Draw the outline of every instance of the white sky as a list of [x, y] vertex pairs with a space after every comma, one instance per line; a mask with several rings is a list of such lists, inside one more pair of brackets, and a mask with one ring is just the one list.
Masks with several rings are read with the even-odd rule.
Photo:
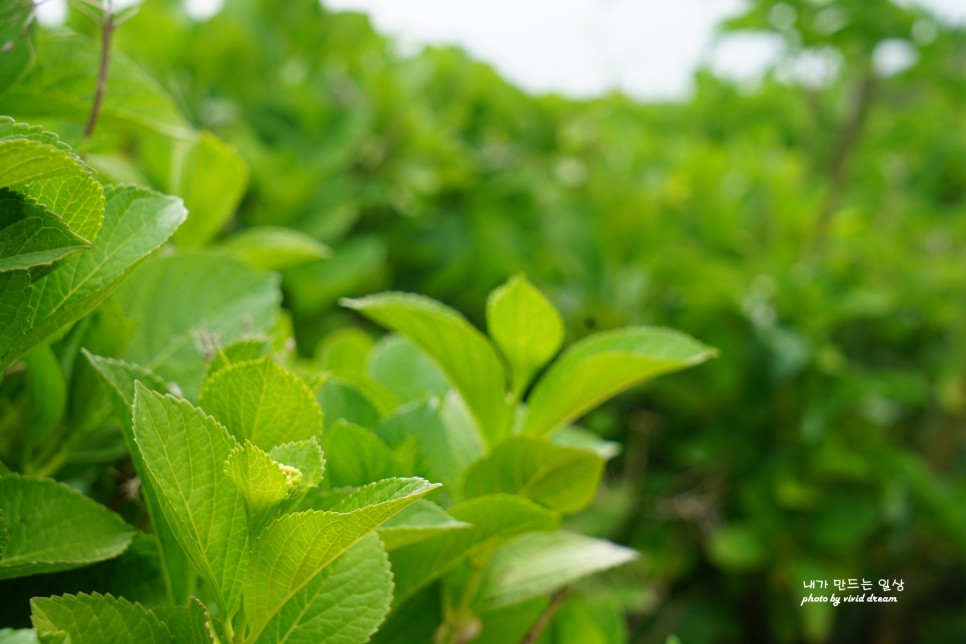
[[[458, 44], [478, 59], [490, 63], [507, 78], [528, 90], [540, 93], [554, 91], [573, 96], [594, 96], [615, 88], [642, 99], [674, 99], [687, 96], [694, 70], [703, 62], [711, 59], [716, 72], [747, 79], [758, 75], [776, 56], [778, 44], [764, 36], [741, 35], [714, 45], [714, 29], [722, 19], [742, 11], [744, 0], [476, 0], [322, 0], [328, 8], [368, 12], [378, 30], [394, 38], [404, 52], [422, 44]], [[919, 0], [950, 21], [966, 22], [966, 0]], [[886, 60], [886, 68], [902, 67], [902, 61]]]
[[[779, 44], [765, 36], [741, 35], [716, 43], [713, 29], [724, 18], [738, 13], [745, 4], [742, 0], [472, 0], [322, 0], [330, 9], [368, 12], [379, 31], [392, 38], [402, 52], [411, 52], [426, 44], [454, 44], [463, 47], [471, 55], [494, 66], [504, 76], [532, 93], [557, 92], [574, 97], [590, 97], [616, 88], [645, 100], [677, 99], [687, 96], [694, 70], [703, 62], [710, 61], [717, 72], [738, 78], [754, 78], [775, 59]], [[966, 0], [917, 0], [947, 20], [966, 24]], [[51, 24], [63, 20], [65, 0], [46, 0], [39, 7], [40, 19]], [[225, 0], [186, 0], [190, 13], [202, 19], [216, 12]], [[910, 53], [895, 46], [884, 53], [883, 69], [896, 71], [908, 63]], [[802, 76], [820, 79], [832, 61], [803, 61], [812, 67], [799, 70]], [[134, 4], [139, 0], [114, 0], [115, 6]]]

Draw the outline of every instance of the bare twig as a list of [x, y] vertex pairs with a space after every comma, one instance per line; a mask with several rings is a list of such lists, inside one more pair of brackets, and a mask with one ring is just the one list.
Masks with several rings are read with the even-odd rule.
[[111, 0], [103, 0], [102, 8], [103, 12], [101, 54], [96, 89], [91, 111], [84, 134], [85, 138], [90, 138], [94, 132], [102, 105], [104, 92], [106, 88], [110, 62], [112, 40], [116, 26], [114, 13]]
[[521, 641], [521, 644], [534, 644], [547, 627], [558, 610], [568, 597], [571, 590], [571, 586], [564, 586], [551, 597], [550, 602], [534, 623], [532, 627]]

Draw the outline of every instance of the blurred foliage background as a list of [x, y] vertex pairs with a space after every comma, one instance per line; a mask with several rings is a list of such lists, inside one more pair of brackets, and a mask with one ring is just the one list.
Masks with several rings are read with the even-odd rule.
[[[580, 622], [625, 614], [609, 631], [617, 641], [658, 642], [673, 632], [684, 642], [960, 641], [966, 630], [966, 138], [966, 33], [906, 4], [884, 0], [756, 0], [721, 29], [773, 33], [784, 42], [784, 56], [758, 84], [736, 83], [701, 70], [691, 99], [674, 104], [639, 104], [619, 94], [583, 101], [526, 94], [456, 49], [432, 48], [404, 58], [361, 15], [329, 13], [314, 0], [230, 0], [213, 18], [195, 22], [177, 0], [148, 0], [115, 34], [116, 55], [102, 119], [115, 125], [84, 141], [78, 106], [57, 93], [69, 71], [48, 84], [44, 110], [17, 93], [0, 96], [5, 112], [54, 127], [110, 180], [143, 182], [184, 196], [194, 216], [177, 235], [180, 248], [216, 244], [258, 225], [297, 230], [332, 247], [331, 257], [282, 267], [285, 301], [302, 351], [312, 353], [334, 329], [362, 321], [336, 306], [338, 298], [389, 288], [425, 293], [451, 304], [481, 325], [486, 294], [508, 276], [523, 271], [562, 308], [571, 341], [595, 330], [630, 324], [671, 325], [721, 349], [719, 360], [618, 399], [583, 423], [624, 447], [594, 508], [575, 519], [583, 530], [633, 546], [645, 556], [601, 587], [601, 614], [561, 614], [556, 629], [579, 629]], [[898, 605], [800, 606], [805, 579], [902, 578], [906, 584]], [[43, 66], [45, 51], [73, 46], [79, 64], [96, 60], [98, 47], [36, 34], [35, 84], [59, 72]], [[914, 50], [914, 64], [897, 73], [884, 73], [874, 64], [877, 50], [891, 42]], [[788, 73], [798, 62], [817, 57], [836, 62], [821, 83]], [[99, 26], [74, 5], [67, 24], [96, 39]], [[137, 62], [157, 81], [157, 96], [127, 79]]]

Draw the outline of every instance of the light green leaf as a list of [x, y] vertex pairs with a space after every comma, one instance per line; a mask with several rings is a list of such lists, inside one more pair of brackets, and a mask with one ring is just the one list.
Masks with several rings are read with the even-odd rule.
[[550, 301], [523, 276], [512, 277], [506, 284], [491, 292], [487, 302], [487, 323], [489, 334], [505, 356], [511, 368], [513, 392], [518, 398], [526, 388], [537, 371], [541, 368], [560, 350], [564, 337], [564, 323], [559, 313]]
[[311, 261], [329, 257], [332, 252], [329, 248], [308, 235], [294, 229], [268, 226], [257, 226], [244, 229], [225, 240], [225, 247], [249, 264], [257, 268], [268, 270], [281, 270]]
[[223, 469], [231, 451], [237, 444], [222, 425], [186, 401], [156, 393], [137, 383], [134, 404], [134, 438], [154, 488], [159, 494], [160, 507], [182, 549], [199, 575], [211, 584], [223, 609], [231, 616], [240, 605], [247, 561], [248, 537], [244, 500]]
[[22, 0], [18, 2], [6, 2], [0, 13], [0, 45], [3, 49], [0, 59], [0, 93], [13, 84], [29, 70], [33, 63], [34, 55], [34, 49], [30, 32], [30, 25], [34, 15], [34, 6], [32, 0]]
[[503, 365], [487, 338], [455, 311], [431, 299], [416, 295], [399, 293], [384, 293], [357, 299], [344, 299], [343, 305], [358, 311], [372, 320], [404, 335], [429, 355], [440, 367], [465, 400], [482, 433], [491, 444], [495, 444], [510, 431], [511, 409], [506, 400], [506, 376]]
[[382, 416], [375, 402], [353, 382], [340, 377], [331, 377], [326, 381], [317, 397], [319, 404], [331, 424], [341, 419], [366, 428], [373, 428], [379, 423]]
[[666, 329], [643, 327], [636, 327], [595, 334], [572, 346], [554, 363], [536, 384], [528, 400], [528, 410], [523, 430], [525, 434], [542, 435], [549, 434], [624, 390], [647, 379], [698, 364], [716, 355], [716, 351], [683, 334]]
[[206, 606], [198, 598], [191, 598], [186, 605], [154, 607], [152, 611], [169, 630], [174, 644], [215, 644], [217, 641], [210, 624], [211, 619]]
[[116, 557], [126, 549], [135, 535], [135, 530], [115, 514], [74, 490], [52, 480], [10, 474], [0, 476], [0, 523], [3, 535], [0, 539], [0, 579], [5, 579], [72, 569]]
[[229, 479], [234, 483], [244, 499], [249, 513], [249, 523], [254, 533], [270, 519], [283, 501], [291, 497], [300, 486], [302, 481], [302, 474], [298, 469], [273, 461], [269, 455], [247, 440], [243, 445], [233, 448], [225, 465], [225, 472]]
[[50, 634], [67, 633], [70, 644], [102, 644], [109, 642], [120, 644], [200, 644], [213, 641], [203, 620], [199, 622], [198, 614], [204, 615], [204, 608], [196, 604], [188, 607], [174, 607], [161, 609], [163, 617], [139, 604], [107, 595], [82, 593], [75, 595], [31, 599], [31, 618], [34, 628], [41, 637]]
[[339, 420], [327, 429], [323, 438], [326, 453], [335, 456], [328, 464], [328, 480], [331, 487], [360, 486], [385, 478], [403, 476], [407, 473], [393, 455], [388, 445], [369, 430], [343, 420]]
[[[484, 448], [477, 433], [473, 431], [470, 419], [461, 423], [459, 411], [463, 407], [462, 402], [455, 394], [442, 401], [437, 400], [407, 405], [380, 425], [375, 432], [385, 443], [398, 452], [411, 450], [411, 465], [413, 474], [441, 482], [454, 493], [459, 487], [465, 468], [484, 454]], [[399, 457], [400, 463], [408, 464]]]
[[438, 486], [419, 479], [389, 479], [358, 489], [338, 494], [325, 503], [326, 510], [311, 510], [283, 515], [270, 524], [256, 539], [252, 549], [245, 591], [245, 614], [251, 626], [252, 639], [256, 641], [273, 616], [340, 555], [387, 519]]
[[249, 440], [264, 450], [269, 450], [277, 444], [320, 436], [323, 428], [323, 416], [313, 393], [301, 378], [285, 369], [270, 356], [253, 361], [238, 362], [219, 371], [204, 383], [199, 406], [226, 426], [239, 441]]
[[568, 425], [561, 428], [554, 433], [550, 439], [552, 443], [563, 446], [590, 451], [607, 461], [622, 453], [622, 443], [605, 440], [595, 433], [584, 428], [572, 425]]
[[337, 375], [351, 378], [355, 380], [366, 377], [366, 366], [369, 355], [373, 348], [374, 342], [368, 333], [356, 327], [341, 327], [327, 334], [315, 351], [321, 369]]
[[216, 349], [215, 354], [208, 365], [206, 372], [205, 379], [209, 379], [217, 372], [235, 363], [246, 361], [253, 361], [271, 355], [271, 340], [266, 337], [256, 337], [236, 340]]
[[453, 518], [441, 506], [423, 499], [414, 503], [388, 520], [379, 528], [378, 532], [387, 550], [393, 550], [417, 541], [437, 535], [444, 531], [470, 529], [470, 524]]
[[385, 551], [377, 536], [369, 533], [296, 593], [269, 621], [256, 642], [267, 644], [355, 644], [368, 641], [390, 609], [393, 586], [392, 574]]
[[450, 530], [438, 535], [407, 545], [393, 551], [390, 556], [396, 580], [396, 604], [401, 603], [414, 593], [443, 574], [476, 549], [500, 539], [528, 532], [554, 530], [558, 524], [557, 516], [549, 510], [520, 497], [508, 495], [492, 495], [463, 501], [449, 508], [449, 514], [456, 520], [472, 524], [472, 528], [465, 530]]
[[514, 437], [497, 446], [490, 454], [473, 464], [466, 472], [463, 484], [463, 495], [468, 498], [497, 493], [515, 494], [532, 500], [560, 513], [573, 513], [586, 507], [593, 499], [602, 476], [604, 460], [590, 451], [560, 446], [541, 440], [524, 437]]
[[82, 251], [89, 247], [90, 243], [73, 232], [63, 220], [22, 195], [18, 195], [4, 188], [0, 190], [0, 271], [21, 269], [52, 264], [59, 260]]
[[523, 602], [530, 599], [552, 593], [562, 587], [588, 575], [627, 563], [637, 557], [636, 551], [608, 542], [573, 533], [561, 531], [550, 533], [536, 533], [522, 535], [497, 549], [488, 562], [476, 601], [478, 610], [485, 611]]
[[39, 640], [34, 630], [30, 629], [16, 629], [4, 628], [0, 630], [0, 644], [39, 644]]
[[[7, 354], [0, 359], [0, 366], [10, 363], [29, 348], [83, 317], [103, 301], [132, 267], [165, 242], [185, 218], [186, 213], [179, 199], [162, 195], [143, 188], [123, 187], [108, 189], [104, 225], [93, 245], [87, 251], [63, 260], [48, 274], [29, 285], [28, 315], [24, 332], [12, 342]], [[7, 320], [0, 320], [1, 329]]]
[[298, 469], [302, 475], [301, 486], [306, 487], [313, 487], [321, 483], [325, 470], [325, 461], [322, 450], [316, 438], [312, 437], [306, 440], [289, 442], [274, 446], [270, 452], [271, 458], [278, 463]]
[[208, 358], [214, 357], [217, 345], [226, 345], [236, 339], [267, 334], [277, 321], [280, 298], [277, 276], [259, 272], [231, 257], [212, 253], [198, 254], [185, 253], [173, 256], [156, 258], [140, 267], [119, 289], [116, 296], [125, 315], [140, 322], [134, 331], [128, 350], [121, 357], [153, 370], [167, 381], [176, 382], [189, 400], [197, 398]]
[[396, 334], [389, 334], [379, 341], [370, 354], [368, 370], [374, 379], [388, 389], [402, 403], [417, 401], [424, 401], [432, 397], [442, 397], [451, 388], [445, 376], [436, 365], [418, 348], [403, 336]]
[[175, 239], [180, 248], [198, 248], [214, 237], [231, 218], [248, 184], [248, 167], [237, 151], [209, 132], [203, 131], [186, 146], [178, 146], [173, 156], [173, 169], [168, 189], [183, 198], [190, 213], [189, 218], [176, 234]]
[[157, 375], [142, 367], [121, 361], [94, 355], [82, 348], [83, 354], [106, 383], [111, 401], [117, 416], [120, 421], [126, 447], [139, 477], [144, 500], [155, 532], [158, 538], [162, 564], [171, 601], [179, 604], [187, 601], [196, 578], [190, 564], [182, 550], [161, 508], [161, 499], [148, 472], [141, 453], [135, 442], [133, 428], [133, 408], [136, 386], [138, 382], [152, 391], [162, 394], [168, 393], [168, 387]]

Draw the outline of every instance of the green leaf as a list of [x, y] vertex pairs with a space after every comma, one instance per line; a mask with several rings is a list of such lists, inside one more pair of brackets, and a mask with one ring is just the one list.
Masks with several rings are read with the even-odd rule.
[[390, 608], [393, 588], [392, 574], [385, 551], [376, 535], [370, 534], [364, 537], [302, 588], [270, 619], [256, 642], [270, 644], [354, 644], [367, 641], [383, 621]]
[[528, 532], [552, 530], [558, 526], [557, 516], [549, 510], [520, 497], [508, 495], [491, 495], [461, 502], [451, 507], [448, 513], [456, 520], [472, 524], [472, 528], [465, 530], [450, 530], [443, 533], [394, 550], [390, 556], [396, 580], [396, 604], [402, 603], [414, 593], [443, 574], [476, 549], [500, 539]]
[[388, 479], [359, 489], [345, 492], [329, 499], [326, 510], [311, 510], [283, 515], [270, 524], [256, 539], [252, 547], [245, 592], [245, 614], [251, 626], [252, 637], [255, 641], [274, 615], [340, 555], [387, 519], [438, 486], [419, 479]]
[[203, 607], [195, 603], [187, 607], [173, 607], [161, 609], [160, 615], [139, 604], [109, 595], [81, 594], [31, 599], [31, 619], [36, 632], [41, 636], [66, 633], [71, 644], [101, 644], [108, 642], [131, 644], [199, 644], [213, 641], [207, 630], [206, 621], [199, 621], [199, 615], [205, 615]]
[[624, 390], [647, 379], [698, 364], [716, 355], [716, 351], [679, 332], [659, 328], [637, 327], [601, 333], [589, 337], [571, 347], [552, 365], [535, 386], [528, 400], [528, 408], [523, 433], [543, 436], [551, 433]]
[[177, 383], [188, 399], [196, 400], [206, 368], [207, 359], [214, 356], [218, 344], [226, 345], [236, 339], [266, 334], [276, 324], [280, 299], [277, 276], [256, 271], [231, 257], [210, 253], [202, 254], [184, 254], [156, 258], [140, 267], [119, 289], [116, 296], [125, 315], [138, 321], [128, 348], [122, 357], [153, 370], [166, 380]]
[[90, 243], [73, 232], [64, 221], [26, 197], [2, 188], [0, 192], [0, 271], [21, 269], [52, 264], [57, 261], [82, 251], [89, 247]]
[[0, 369], [8, 362], [12, 362], [17, 356], [7, 358], [8, 353], [21, 337], [26, 326], [32, 314], [32, 309], [29, 302], [31, 281], [30, 273], [26, 270], [0, 272]]
[[565, 447], [526, 437], [514, 437], [499, 445], [487, 456], [473, 464], [466, 472], [463, 484], [463, 495], [468, 498], [498, 493], [516, 494], [532, 500], [560, 513], [572, 513], [587, 507], [594, 498], [602, 477], [604, 462], [599, 456], [586, 450]]
[[0, 630], [0, 644], [38, 644], [39, 641], [34, 630], [30, 629], [15, 629], [4, 628]]
[[573, 533], [561, 532], [525, 534], [502, 546], [494, 552], [487, 565], [476, 600], [478, 610], [487, 611], [522, 602], [554, 592], [560, 588], [588, 575], [627, 563], [638, 557], [635, 551], [609, 542]]
[[[29, 348], [71, 324], [91, 311], [105, 299], [132, 267], [165, 242], [185, 218], [186, 213], [180, 200], [142, 188], [123, 187], [108, 189], [104, 226], [89, 250], [63, 260], [47, 275], [29, 284], [29, 300], [23, 307], [27, 312], [26, 320], [18, 313], [17, 322], [25, 327], [23, 333], [13, 340], [7, 354], [0, 359], [0, 366], [9, 364]], [[22, 284], [15, 278], [2, 279], [18, 272], [0, 274], [0, 291]], [[0, 329], [10, 320], [0, 318]], [[23, 297], [19, 292], [10, 296], [19, 299]]]
[[374, 379], [388, 389], [402, 403], [427, 400], [432, 397], [443, 397], [450, 388], [445, 376], [436, 365], [418, 348], [403, 336], [396, 334], [389, 334], [379, 341], [370, 354], [368, 369]]
[[209, 379], [217, 372], [235, 363], [246, 361], [254, 361], [271, 354], [271, 340], [266, 337], [256, 337], [254, 338], [246, 338], [233, 341], [224, 346], [218, 347], [206, 370], [205, 380]]
[[327, 380], [319, 393], [317, 397], [319, 404], [331, 424], [341, 419], [366, 428], [373, 428], [380, 422], [381, 414], [374, 401], [353, 382], [340, 377], [332, 377]]
[[15, 122], [6, 117], [0, 117], [0, 188], [10, 188], [25, 195], [63, 225], [87, 246], [98, 235], [105, 213], [105, 197], [103, 189], [93, 176], [93, 171], [56, 136], [37, 127]]
[[326, 453], [338, 456], [329, 462], [327, 476], [331, 487], [360, 486], [385, 478], [403, 476], [407, 473], [393, 455], [391, 449], [377, 436], [369, 430], [343, 420], [339, 420], [327, 429], [323, 438]]
[[49, 479], [33, 478], [16, 475], [2, 475], [0, 479], [0, 524], [3, 534], [0, 540], [0, 579], [5, 579], [72, 569], [116, 557], [126, 549], [136, 532], [117, 515], [68, 487]]
[[35, 8], [32, 0], [21, 0], [17, 2], [6, 2], [0, 12], [0, 47], [2, 51], [0, 55], [0, 93], [13, 84], [28, 71], [33, 63], [34, 51], [30, 30], [31, 21], [33, 20]]
[[23, 357], [27, 370], [26, 378], [30, 399], [28, 415], [31, 430], [29, 440], [32, 445], [41, 444], [48, 432], [63, 416], [67, 402], [67, 386], [61, 366], [48, 345], [37, 345]]
[[191, 216], [174, 236], [179, 248], [198, 248], [214, 237], [231, 218], [248, 184], [248, 168], [238, 152], [209, 132], [203, 131], [186, 147], [180, 145], [174, 154], [173, 169], [168, 189], [183, 198]]
[[211, 628], [211, 619], [206, 606], [196, 598], [191, 598], [186, 605], [153, 607], [152, 611], [167, 627], [171, 634], [173, 642], [177, 644], [215, 644], [217, 641]]
[[[374, 433], [398, 453], [402, 451], [412, 452], [410, 460], [413, 474], [441, 482], [455, 493], [462, 479], [465, 468], [484, 454], [484, 448], [470, 420], [461, 421], [462, 401], [455, 394], [442, 401], [436, 400], [405, 406], [379, 426]], [[406, 461], [399, 457], [399, 461], [406, 465]]]
[[414, 503], [388, 520], [379, 528], [378, 532], [387, 550], [393, 550], [417, 541], [438, 535], [442, 532], [446, 531], [467, 529], [471, 527], [468, 523], [454, 519], [439, 505], [423, 499]]
[[276, 462], [266, 453], [247, 440], [243, 445], [233, 448], [225, 465], [225, 472], [229, 479], [233, 481], [244, 499], [249, 513], [249, 522], [253, 533], [274, 516], [274, 512], [284, 500], [291, 497], [301, 485], [302, 475], [298, 469]]
[[329, 257], [332, 251], [325, 245], [306, 234], [289, 228], [266, 226], [257, 226], [244, 229], [225, 240], [225, 247], [249, 264], [257, 268], [268, 270], [281, 270], [311, 261]]
[[322, 450], [316, 438], [312, 437], [306, 440], [289, 442], [274, 446], [270, 452], [271, 458], [278, 463], [298, 469], [302, 476], [301, 481], [301, 487], [313, 487], [321, 483], [325, 470], [325, 461]]
[[510, 431], [511, 408], [506, 401], [506, 376], [502, 363], [487, 338], [455, 311], [431, 299], [416, 295], [399, 293], [384, 293], [357, 299], [343, 299], [342, 304], [361, 313], [372, 320], [404, 335], [433, 358], [465, 400], [482, 433], [491, 444], [495, 444]]
[[244, 499], [224, 470], [231, 451], [237, 444], [223, 426], [186, 401], [153, 392], [137, 382], [134, 404], [134, 438], [152, 484], [159, 494], [159, 505], [177, 540], [198, 574], [211, 584], [222, 608], [230, 615], [240, 606], [247, 560], [248, 536]]
[[276, 445], [291, 441], [304, 440], [322, 435], [323, 416], [313, 393], [300, 377], [285, 369], [270, 356], [253, 361], [238, 362], [219, 371], [204, 383], [199, 406], [223, 423], [239, 441], [249, 440], [264, 450], [269, 450]]
[[593, 452], [606, 461], [610, 460], [620, 454], [622, 450], [621, 443], [605, 440], [595, 433], [580, 427], [569, 425], [561, 428], [553, 434], [550, 440], [555, 444]]
[[152, 481], [141, 453], [135, 441], [133, 427], [133, 408], [137, 382], [158, 394], [168, 393], [168, 387], [157, 375], [142, 367], [121, 361], [94, 355], [83, 349], [83, 354], [106, 383], [115, 412], [121, 423], [125, 444], [140, 480], [141, 487], [152, 525], [157, 536], [170, 600], [179, 604], [187, 601], [195, 581], [194, 573], [173, 532], [161, 508], [161, 498]]
[[505, 356], [511, 368], [512, 391], [519, 398], [536, 373], [559, 351], [564, 339], [564, 323], [559, 313], [550, 301], [523, 276], [519, 275], [510, 279], [506, 284], [493, 291], [487, 301], [487, 323], [489, 334]]

